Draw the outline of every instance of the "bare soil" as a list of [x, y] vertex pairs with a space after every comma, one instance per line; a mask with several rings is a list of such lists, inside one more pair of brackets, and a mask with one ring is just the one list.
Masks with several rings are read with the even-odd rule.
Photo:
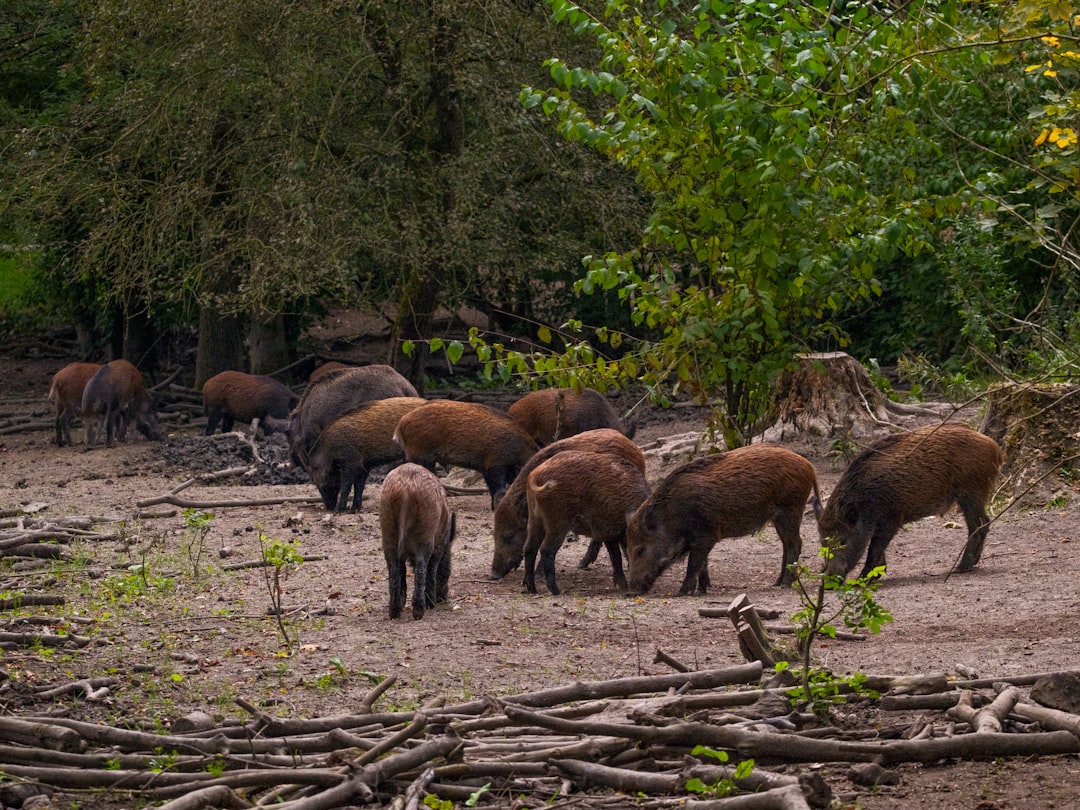
[[[197, 708], [219, 716], [243, 716], [234, 699], [243, 698], [283, 715], [311, 717], [339, 713], [358, 703], [380, 676], [400, 678], [381, 706], [411, 707], [440, 696], [455, 701], [601, 679], [670, 671], [652, 660], [658, 648], [692, 668], [722, 667], [743, 662], [730, 622], [699, 617], [699, 608], [727, 605], [738, 592], [789, 617], [799, 604], [795, 591], [771, 587], [780, 567], [780, 544], [772, 529], [718, 544], [710, 558], [713, 587], [706, 597], [677, 597], [681, 563], [666, 572], [647, 596], [631, 598], [614, 589], [604, 556], [587, 571], [576, 568], [586, 543], [568, 541], [557, 558], [561, 596], [525, 594], [518, 571], [497, 582], [489, 580], [492, 516], [487, 493], [451, 498], [457, 516], [450, 603], [429, 611], [422, 621], [387, 617], [387, 585], [377, 523], [378, 483], [369, 484], [361, 514], [328, 514], [318, 503], [205, 508], [213, 517], [206, 538], [197, 542], [182, 509], [156, 505], [153, 517], [140, 517], [139, 501], [167, 492], [197, 472], [248, 463], [241, 441], [201, 438], [198, 424], [171, 421], [165, 443], [151, 443], [136, 435], [114, 449], [56, 448], [51, 428], [0, 434], [0, 510], [44, 504], [40, 517], [93, 516], [97, 530], [117, 536], [70, 546], [77, 565], [51, 563], [25, 572], [0, 566], [2, 593], [64, 593], [65, 606], [0, 612], [0, 620], [27, 615], [55, 616], [55, 627], [92, 637], [81, 651], [21, 647], [0, 653], [7, 680], [0, 693], [0, 708], [11, 715], [62, 710], [82, 719], [163, 723]], [[882, 633], [862, 642], [829, 641], [818, 646], [818, 663], [840, 674], [937, 674], [996, 677], [1080, 668], [1078, 488], [1063, 484], [1065, 495], [1051, 506], [1012, 507], [994, 523], [980, 565], [971, 573], [945, 578], [964, 546], [965, 528], [958, 513], [914, 522], [894, 540], [878, 598], [895, 617]], [[902, 767], [900, 786], [866, 789], [847, 781], [843, 766], [821, 766], [843, 807], [888, 810], [904, 808], [1063, 808], [1080, 806], [1080, 762], [1073, 756]], [[46, 397], [51, 377], [67, 360], [0, 358], [0, 422], [14, 414], [52, 420]], [[260, 538], [295, 542], [308, 560], [287, 575], [284, 586], [288, 628], [299, 640], [291, 654], [284, 651], [277, 623], [267, 616], [270, 594], [262, 568], [223, 571], [223, 565], [260, 558]], [[290, 474], [272, 460], [270, 473], [185, 488], [182, 497], [214, 501], [317, 495], [308, 482], [276, 483]], [[123, 676], [104, 702], [36, 700], [27, 687], [106, 673]], [[703, 430], [706, 412], [691, 408], [643, 413], [635, 440], [645, 447], [658, 438]], [[789, 445], [815, 463], [824, 495], [833, 488], [844, 463], [823, 440]], [[687, 457], [649, 453], [649, 478], [655, 482]], [[809, 513], [803, 527], [803, 561], [814, 566], [818, 534]], [[282, 444], [267, 441], [263, 453], [281, 460]], [[481, 485], [455, 474], [458, 484]]]

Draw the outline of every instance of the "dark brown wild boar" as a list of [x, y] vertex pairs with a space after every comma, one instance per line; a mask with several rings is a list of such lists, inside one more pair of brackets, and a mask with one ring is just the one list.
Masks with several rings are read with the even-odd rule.
[[207, 416], [205, 435], [212, 435], [220, 424], [222, 433], [232, 431], [235, 422], [247, 423], [259, 419], [265, 434], [274, 433], [274, 425], [266, 422], [267, 416], [279, 420], [287, 419], [300, 397], [284, 384], [269, 376], [249, 374], [237, 371], [224, 371], [206, 380], [202, 390], [202, 397]]
[[[645, 458], [640, 448], [626, 436], [614, 429], [599, 429], [581, 433], [555, 442], [538, 451], [520, 471], [495, 509], [493, 530], [494, 546], [491, 574], [491, 579], [500, 579], [521, 563], [527, 536], [528, 511], [526, 490], [528, 476], [535, 467], [558, 454], [567, 451], [583, 451], [615, 455], [628, 461], [644, 475], [646, 467]], [[594, 560], [601, 545], [593, 541], [580, 567], [585, 567]]]
[[539, 567], [550, 593], [558, 595], [554, 559], [569, 530], [590, 537], [607, 549], [612, 566], [614, 585], [624, 591], [627, 586], [622, 563], [622, 550], [625, 544], [626, 516], [640, 505], [648, 495], [648, 487], [643, 473], [635, 464], [616, 454], [564, 451], [539, 464], [528, 476], [526, 489], [528, 510], [527, 537], [524, 550], [525, 568], [524, 583], [529, 593], [536, 593], [535, 576], [537, 554], [540, 558]]
[[56, 413], [55, 422], [56, 444], [62, 446], [71, 444], [70, 427], [72, 419], [81, 415], [82, 399], [84, 390], [87, 383], [101, 367], [101, 364], [78, 362], [67, 365], [53, 376], [48, 398], [55, 404]]
[[960, 424], [942, 424], [884, 438], [857, 455], [842, 476], [818, 518], [820, 536], [833, 555], [824, 568], [828, 574], [845, 575], [853, 569], [865, 550], [867, 555], [860, 578], [886, 563], [885, 549], [904, 523], [948, 511], [956, 503], [964, 515], [968, 532], [964, 553], [953, 571], [963, 573], [978, 564], [990, 524], [986, 508], [1004, 457], [995, 440]]
[[144, 387], [140, 373], [128, 360], [118, 359], [103, 365], [87, 383], [83, 393], [81, 409], [86, 429], [86, 449], [92, 447], [96, 442], [99, 434], [104, 426], [107, 447], [113, 447], [116, 439], [123, 440], [129, 423], [133, 421], [140, 432], [149, 439], [160, 441], [163, 437], [158, 422], [153, 400]]
[[307, 386], [299, 402], [290, 415], [286, 431], [294, 463], [306, 467], [308, 454], [324, 428], [332, 422], [366, 402], [393, 397], [418, 397], [416, 389], [392, 367], [387, 365], [370, 365], [334, 370], [321, 376]]
[[447, 467], [454, 465], [480, 471], [491, 495], [493, 510], [514, 478], [537, 450], [535, 443], [507, 414], [484, 405], [447, 400], [434, 400], [402, 416], [395, 432], [395, 439], [403, 448], [406, 460], [434, 470], [436, 463]]
[[753, 445], [697, 459], [676, 469], [655, 487], [653, 493], [628, 520], [627, 537], [630, 591], [646, 593], [663, 571], [681, 556], [688, 555], [687, 572], [678, 594], [705, 593], [709, 585], [708, 554], [719, 539], [753, 534], [771, 520], [783, 544], [782, 569], [775, 585], [789, 585], [795, 578], [794, 566], [801, 552], [800, 526], [810, 492], [818, 495], [815, 467], [803, 457], [778, 446]]
[[360, 511], [363, 492], [370, 470], [378, 465], [404, 460], [403, 451], [393, 438], [397, 423], [404, 414], [424, 404], [426, 399], [413, 397], [396, 397], [365, 403], [355, 410], [337, 419], [323, 430], [309, 456], [307, 470], [312, 481], [320, 491], [325, 508], [343, 513], [348, 507], [350, 491], [353, 495], [352, 512]]
[[584, 389], [579, 392], [571, 388], [551, 388], [535, 391], [525, 395], [510, 406], [507, 412], [533, 439], [539, 447], [543, 447], [559, 439], [591, 430], [606, 428], [618, 430], [631, 438], [634, 430], [623, 431], [618, 417], [612, 405], [604, 395], [592, 389]]
[[445, 492], [437, 477], [430, 471], [416, 464], [406, 463], [389, 472], [382, 485], [379, 504], [379, 518], [383, 548], [388, 570], [390, 618], [395, 619], [401, 615], [406, 595], [406, 563], [412, 563], [414, 582], [412, 600], [412, 615], [415, 620], [423, 618], [426, 609], [448, 600], [451, 565], [451, 547], [455, 532], [455, 514], [450, 510]]

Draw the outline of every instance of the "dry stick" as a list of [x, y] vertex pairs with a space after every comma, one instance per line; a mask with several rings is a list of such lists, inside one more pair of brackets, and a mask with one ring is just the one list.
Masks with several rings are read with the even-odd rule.
[[92, 639], [71, 633], [63, 634], [49, 634], [0, 632], [0, 642], [9, 643], [22, 646], [30, 646], [39, 644], [49, 648], [66, 646], [70, 643], [79, 648], [86, 647]]
[[688, 667], [672, 657], [662, 650], [658, 648], [655, 653], [653, 663], [663, 663], [679, 672], [685, 673], [691, 671]]
[[1028, 721], [1038, 722], [1045, 729], [1067, 731], [1080, 737], [1080, 716], [1075, 714], [1046, 707], [1026, 701], [1021, 701], [1013, 708], [1013, 714], [1021, 717]]
[[224, 810], [242, 810], [254, 806], [240, 797], [229, 787], [224, 785], [217, 785], [192, 791], [177, 799], [158, 805], [157, 810], [203, 810], [207, 808], [220, 808]]
[[579, 790], [586, 790], [597, 787], [613, 789], [631, 795], [638, 793], [669, 794], [676, 792], [682, 781], [678, 775], [634, 771], [586, 762], [574, 759], [555, 759], [550, 762], [553, 772], [570, 778], [574, 781]]
[[10, 610], [33, 606], [42, 606], [61, 605], [65, 604], [65, 597], [60, 595], [36, 594], [24, 594], [17, 596], [0, 599], [0, 610]]
[[1067, 732], [1034, 733], [1021, 735], [987, 733], [921, 741], [896, 741], [884, 743], [841, 742], [829, 740], [817, 740], [782, 734], [764, 734], [727, 726], [719, 727], [701, 723], [688, 722], [660, 728], [564, 720], [528, 711], [504, 702], [503, 710], [510, 718], [531, 722], [565, 733], [596, 734], [627, 737], [644, 743], [677, 746], [707, 745], [737, 750], [742, 756], [775, 757], [790, 761], [871, 761], [879, 757], [885, 762], [931, 762], [945, 757], [978, 758], [1076, 753], [1080, 751], [1080, 740]]
[[377, 684], [374, 688], [369, 691], [361, 701], [360, 708], [365, 711], [370, 713], [375, 703], [385, 692], [397, 682], [397, 675], [390, 675]]
[[1001, 692], [990, 704], [980, 709], [975, 709], [972, 703], [972, 693], [968, 691], [962, 692], [957, 704], [946, 712], [947, 716], [953, 719], [969, 723], [976, 733], [988, 733], [1001, 732], [1004, 719], [1013, 709], [1020, 697], [1020, 691], [1015, 687], [1008, 687]]
[[788, 786], [759, 793], [714, 800], [688, 800], [680, 805], [682, 810], [810, 810], [810, 806], [807, 802], [799, 786]]
[[428, 717], [422, 711], [416, 713], [411, 723], [405, 728], [396, 734], [382, 741], [356, 759], [354, 764], [359, 767], [375, 761], [383, 754], [397, 747], [403, 743], [423, 733], [428, 723]]

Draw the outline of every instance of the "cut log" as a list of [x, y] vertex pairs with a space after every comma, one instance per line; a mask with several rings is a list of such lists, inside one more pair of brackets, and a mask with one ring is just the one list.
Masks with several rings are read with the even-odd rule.
[[892, 427], [882, 396], [861, 364], [845, 352], [806, 354], [797, 358], [795, 367], [782, 373], [774, 387], [770, 407], [770, 420], [774, 425], [764, 433], [765, 440], [782, 442], [803, 435], [850, 440], [865, 438], [884, 427]]
[[998, 491], [1022, 503], [1044, 505], [1066, 494], [1070, 488], [1065, 476], [1073, 473], [1080, 461], [1080, 384], [1004, 384], [992, 388], [986, 395], [987, 408], [980, 430], [998, 442], [1005, 454]]

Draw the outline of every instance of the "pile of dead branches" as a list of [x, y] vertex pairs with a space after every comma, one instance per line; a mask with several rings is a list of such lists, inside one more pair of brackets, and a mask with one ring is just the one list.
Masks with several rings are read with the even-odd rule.
[[[451, 706], [431, 704], [415, 711], [379, 713], [373, 707], [395, 680], [390, 677], [369, 692], [353, 714], [309, 719], [278, 719], [240, 699], [250, 719], [221, 723], [199, 712], [175, 720], [168, 734], [40, 714], [0, 717], [0, 772], [10, 780], [0, 791], [73, 794], [91, 791], [125, 801], [158, 802], [169, 810], [272, 805], [285, 810], [309, 810], [369, 804], [415, 809], [429, 793], [444, 800], [489, 806], [542, 807], [571, 803], [588, 808], [613, 807], [634, 796], [635, 805], [650, 808], [682, 807], [699, 810], [824, 808], [832, 801], [832, 790], [811, 763], [843, 763], [856, 786], [896, 783], [890, 764], [955, 758], [982, 759], [1080, 753], [1080, 716], [1036, 705], [1018, 687], [1025, 680], [948, 682], [944, 677], [871, 679], [887, 693], [879, 699], [855, 698], [881, 712], [916, 719], [845, 728], [794, 707], [788, 690], [762, 683], [762, 666], [756, 662], [730, 668], [577, 683], [568, 686]], [[98, 701], [108, 695], [108, 682], [34, 686], [38, 698], [77, 694], [85, 700]], [[734, 764], [751, 758], [756, 762], [749, 774], [735, 772]], [[715, 752], [727, 752], [730, 762], [720, 765]], [[21, 694], [20, 704], [33, 703], [33, 695]]]

